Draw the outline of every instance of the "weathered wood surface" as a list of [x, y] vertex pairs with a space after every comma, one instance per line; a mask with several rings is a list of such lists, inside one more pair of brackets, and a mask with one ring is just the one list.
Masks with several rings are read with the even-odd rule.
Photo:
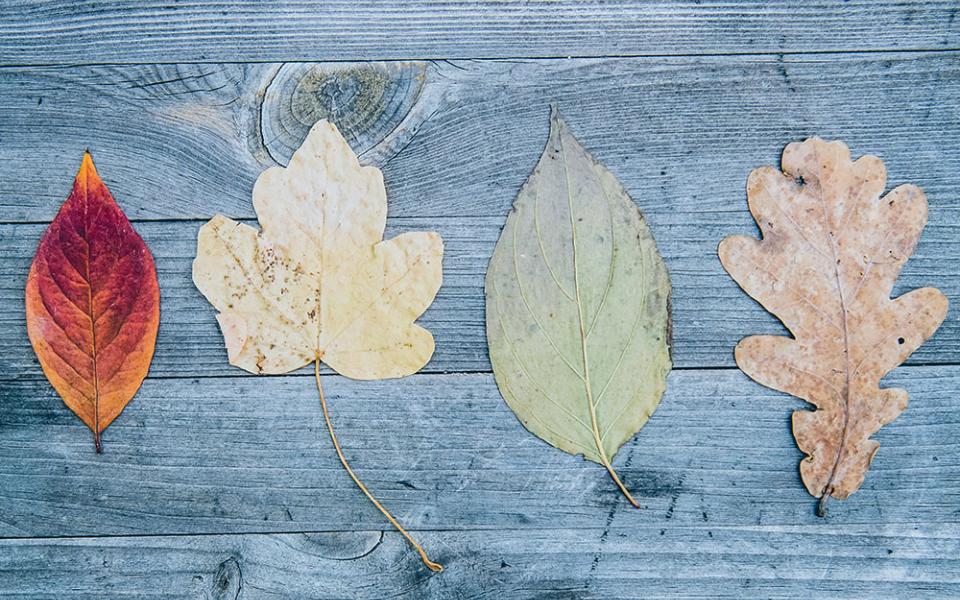
[[[732, 347], [743, 335], [782, 330], [723, 273], [714, 251], [724, 235], [756, 232], [743, 191], [750, 168], [777, 164], [784, 144], [813, 135], [847, 140], [854, 154], [878, 153], [888, 165], [889, 187], [910, 182], [926, 189], [931, 223], [894, 292], [935, 284], [960, 307], [960, 32], [957, 2], [623, 2], [485, 3], [463, 2], [194, 2], [44, 3], [9, 0], [0, 10], [0, 596], [24, 598], [637, 598], [960, 597], [960, 402], [960, 325], [954, 309], [938, 334], [887, 380], [910, 391], [911, 408], [876, 435], [882, 446], [861, 491], [820, 519], [799, 479], [788, 414], [803, 403], [757, 385], [732, 368]], [[228, 365], [212, 311], [189, 281], [196, 231], [215, 212], [250, 220], [252, 182], [265, 167], [285, 163], [315, 119], [337, 122], [364, 161], [383, 167], [390, 197], [389, 232], [436, 229], [446, 238], [445, 287], [422, 321], [437, 337], [437, 354], [424, 374], [388, 382], [357, 382], [325, 375], [332, 412], [347, 453], [365, 480], [448, 570], [432, 577], [341, 470], [324, 429], [312, 380], [307, 376], [249, 377]], [[581, 141], [618, 175], [647, 216], [674, 279], [674, 370], [662, 407], [619, 455], [615, 466], [646, 508], [630, 510], [599, 466], [553, 450], [525, 431], [501, 399], [489, 371], [483, 326], [482, 277], [505, 215], [543, 148], [550, 102], [558, 103]], [[105, 179], [156, 255], [163, 299], [160, 339], [150, 379], [105, 437], [105, 455], [94, 455], [89, 433], [46, 384], [24, 335], [22, 287], [38, 238], [66, 195], [82, 150], [89, 146]]]
[[[620, 527], [712, 527], [835, 524], [955, 524], [960, 516], [959, 369], [950, 367], [903, 367], [888, 379], [911, 392], [911, 408], [875, 436], [882, 445], [862, 489], [848, 501], [832, 503], [827, 521], [814, 515], [814, 502], [798, 480], [799, 453], [789, 432], [790, 412], [803, 403], [753, 384], [736, 369], [673, 371], [665, 398], [647, 426], [620, 451], [614, 465], [644, 508], [636, 511], [626, 504], [602, 467], [555, 450], [525, 430], [503, 402], [490, 374], [424, 375], [383, 382], [357, 382], [334, 376], [324, 377], [332, 414], [345, 450], [362, 478], [405, 523], [414, 529], [484, 529], [603, 528], [613, 521]], [[122, 415], [104, 434], [104, 454], [94, 455], [90, 434], [43, 381], [10, 382], [3, 386], [0, 420], [0, 537], [137, 534], [344, 531], [385, 527], [383, 517], [360, 495], [340, 466], [326, 434], [311, 376], [238, 378], [149, 379]]]
[[878, 3], [873, 0], [756, 3], [744, 0], [700, 2], [695, 0], [583, 2], [448, 2], [425, 0], [358, 3], [348, 0], [317, 2], [277, 2], [205, 0], [179, 3], [162, 0], [128, 0], [106, 3], [90, 3], [79, 0], [40, 3], [28, 0], [6, 0], [0, 13], [0, 60], [8, 64], [203, 61], [264, 61], [423, 58], [563, 57], [843, 50], [957, 48], [960, 44], [960, 30], [955, 23], [958, 6], [952, 1], [916, 0]]
[[[931, 206], [931, 223], [895, 291], [933, 284], [960, 300], [960, 255], [953, 244], [960, 234], [960, 153], [953, 152], [960, 129], [960, 53], [835, 55], [810, 59], [763, 57], [436, 63], [128, 66], [1, 69], [0, 102], [11, 110], [0, 111], [0, 209], [6, 222], [50, 220], [65, 196], [80, 152], [89, 145], [107, 182], [129, 215], [141, 219], [206, 219], [218, 210], [236, 218], [253, 218], [250, 193], [255, 176], [268, 165], [285, 162], [314, 119], [328, 116], [338, 122], [367, 161], [383, 165], [388, 186], [392, 229], [438, 229], [447, 241], [445, 286], [423, 322], [438, 336], [437, 353], [428, 370], [468, 372], [489, 370], [483, 327], [481, 281], [501, 223], [545, 143], [549, 100], [556, 100], [585, 144], [618, 174], [650, 220], [674, 282], [675, 359], [678, 367], [732, 366], [732, 347], [744, 334], [780, 331], [778, 323], [742, 293], [718, 265], [715, 246], [725, 235], [757, 231], [746, 208], [745, 179], [752, 167], [777, 163], [784, 142], [815, 134], [846, 139], [855, 154], [877, 152], [888, 162], [890, 187], [909, 181], [925, 187]], [[164, 306], [154, 375], [242, 374], [228, 365], [211, 309], [188, 281], [198, 222], [138, 223], [159, 260]], [[3, 225], [0, 291], [13, 308], [0, 316], [0, 366], [7, 377], [39, 373], [22, 326], [21, 290], [41, 225]], [[912, 357], [911, 363], [958, 363], [960, 321], [953, 310], [938, 334]]]
[[897, 525], [873, 527], [822, 524], [817, 526], [655, 527], [617, 527], [530, 531], [490, 530], [422, 533], [421, 537], [448, 569], [440, 575], [425, 570], [397, 533], [373, 531], [333, 534], [322, 533], [16, 540], [0, 541], [0, 596], [41, 600], [83, 600], [102, 597], [225, 600], [260, 598], [429, 598], [540, 599], [697, 598], [726, 599], [869, 598], [873, 600], [940, 599], [960, 597], [960, 528], [955, 523], [938, 527]]
[[50, 221], [63, 199], [84, 148], [89, 148], [116, 197], [132, 219], [206, 219], [218, 211], [235, 218], [253, 218], [250, 189], [263, 169], [286, 161], [317, 118], [328, 117], [338, 124], [367, 162], [383, 166], [393, 217], [504, 217], [542, 151], [548, 131], [549, 103], [556, 102], [582, 143], [615, 172], [650, 219], [655, 232], [672, 221], [710, 228], [721, 217], [742, 228], [753, 226], [746, 208], [745, 177], [756, 166], [778, 164], [784, 144], [813, 135], [846, 140], [855, 155], [876, 153], [887, 163], [891, 185], [910, 182], [923, 186], [931, 201], [931, 222], [950, 225], [960, 223], [960, 154], [950, 151], [960, 140], [960, 52], [876, 53], [805, 56], [745, 56], [549, 61], [466, 61], [415, 63], [102, 66], [98, 67], [0, 67], [0, 222]]
[[[655, 236], [671, 274], [673, 286], [673, 355], [676, 368], [733, 366], [733, 347], [746, 334], [782, 332], [782, 325], [738, 288], [722, 269], [715, 255], [716, 243], [725, 235], [752, 231], [734, 211], [714, 215], [711, 225], [687, 222], [693, 212], [659, 216]], [[428, 372], [481, 372], [490, 370], [485, 334], [483, 285], [485, 272], [504, 217], [451, 219], [391, 219], [388, 235], [411, 230], [438, 230], [445, 240], [444, 283], [436, 300], [421, 321], [436, 338], [436, 354], [424, 370]], [[196, 234], [201, 222], [141, 222], [135, 225], [155, 254], [162, 296], [161, 323], [156, 354], [151, 369], [152, 376], [247, 376], [246, 372], [229, 365], [213, 307], [199, 293], [191, 280], [191, 264], [196, 252]], [[25, 333], [23, 292], [32, 257], [45, 224], [0, 225], [0, 295], [7, 309], [0, 316], [0, 378], [43, 376]], [[960, 238], [960, 223], [930, 223], [913, 258], [908, 262], [895, 289], [896, 294], [927, 285], [936, 285], [948, 295], [953, 306], [960, 306], [960, 258], [955, 241]], [[960, 313], [954, 310], [939, 331], [911, 357], [910, 364], [960, 363]]]

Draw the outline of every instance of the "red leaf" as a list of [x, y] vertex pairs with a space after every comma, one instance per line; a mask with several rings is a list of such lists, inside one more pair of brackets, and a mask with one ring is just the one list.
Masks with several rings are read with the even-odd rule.
[[97, 452], [101, 451], [100, 434], [120, 413], [136, 392], [146, 375], [153, 355], [159, 320], [159, 289], [152, 255], [97, 174], [90, 153], [85, 153], [70, 195], [42, 237], [31, 267], [26, 286], [26, 310], [28, 334], [44, 372], [65, 403], [93, 431]]

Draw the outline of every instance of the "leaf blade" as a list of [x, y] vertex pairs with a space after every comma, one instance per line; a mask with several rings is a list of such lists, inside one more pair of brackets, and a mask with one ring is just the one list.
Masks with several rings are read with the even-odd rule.
[[[334, 370], [354, 379], [378, 379], [410, 375], [424, 366], [434, 352], [433, 335], [414, 323], [435, 298], [442, 281], [442, 239], [434, 232], [416, 232], [383, 241], [387, 202], [381, 171], [361, 164], [337, 129], [327, 121], [319, 121], [286, 167], [274, 167], [261, 174], [254, 187], [254, 203], [262, 229], [258, 230], [218, 215], [200, 229], [192, 276], [197, 287], [217, 309], [231, 364], [253, 373], [286, 373], [320, 358]], [[384, 346], [383, 337], [393, 340]]]
[[[536, 168], [519, 193], [494, 252], [486, 278], [487, 334], [495, 377], [505, 400], [528, 430], [559, 449], [605, 465], [616, 476], [608, 464], [622, 444], [640, 429], [661, 399], [670, 365], [667, 336], [669, 279], [649, 231], [638, 209], [612, 174], [589, 155], [554, 110], [548, 142]], [[624, 366], [647, 365], [649, 378], [634, 378], [636, 370]], [[635, 303], [638, 286], [642, 297]]]
[[100, 178], [89, 153], [85, 153], [70, 194], [41, 238], [29, 272], [25, 293], [27, 332], [44, 373], [65, 403], [94, 432], [95, 446], [100, 451], [100, 435], [119, 415], [138, 390], [149, 369], [154, 350], [159, 321], [159, 289], [153, 257]]
[[801, 473], [807, 490], [815, 497], [845, 499], [859, 488], [879, 444], [869, 438], [883, 425], [895, 419], [906, 406], [906, 391], [878, 388], [881, 377], [901, 363], [935, 331], [947, 314], [946, 296], [934, 289], [915, 290], [893, 301], [889, 296], [896, 278], [917, 243], [927, 219], [927, 205], [920, 188], [902, 185], [881, 198], [886, 181], [886, 170], [879, 158], [866, 156], [852, 162], [845, 144], [815, 138], [789, 144], [783, 152], [782, 173], [767, 166], [751, 172], [747, 185], [750, 210], [761, 229], [762, 239], [731, 237], [721, 242], [717, 252], [725, 269], [740, 286], [785, 324], [794, 337], [752, 336], [741, 341], [736, 348], [736, 362], [745, 373], [762, 384], [799, 397], [816, 406], [816, 411], [795, 411], [793, 418], [794, 437], [807, 458], [801, 462]]

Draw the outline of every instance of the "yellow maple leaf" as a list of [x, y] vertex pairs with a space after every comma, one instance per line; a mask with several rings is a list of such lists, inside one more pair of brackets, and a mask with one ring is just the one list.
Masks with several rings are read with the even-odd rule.
[[413, 232], [383, 240], [388, 203], [381, 170], [362, 164], [335, 126], [324, 120], [316, 123], [286, 168], [274, 167], [259, 175], [252, 195], [261, 230], [217, 214], [200, 229], [192, 276], [197, 287], [216, 308], [230, 363], [255, 374], [287, 373], [313, 362], [325, 418], [340, 459], [355, 482], [416, 548], [427, 565], [438, 571], [440, 566], [428, 560], [422, 549], [364, 487], [347, 464], [334, 434], [320, 384], [319, 367], [321, 361], [346, 377], [367, 380], [401, 377], [415, 373], [427, 363], [435, 350], [432, 334], [414, 322], [432, 302], [441, 286], [443, 242], [436, 232]]

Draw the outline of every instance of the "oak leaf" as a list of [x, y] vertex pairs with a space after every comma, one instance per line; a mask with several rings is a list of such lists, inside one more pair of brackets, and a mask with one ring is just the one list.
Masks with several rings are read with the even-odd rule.
[[548, 142], [534, 171], [520, 191], [493, 254], [486, 280], [487, 333], [493, 370], [502, 396], [527, 429], [557, 448], [603, 465], [627, 499], [638, 506], [610, 464], [620, 447], [641, 429], [660, 401], [671, 365], [669, 350], [669, 278], [650, 231], [639, 209], [613, 174], [586, 152], [554, 109]]
[[285, 373], [312, 363], [328, 429], [343, 466], [368, 497], [411, 542], [431, 569], [440, 569], [365, 488], [347, 464], [333, 430], [320, 383], [319, 366], [322, 362], [346, 377], [367, 380], [402, 377], [416, 372], [428, 362], [435, 348], [432, 334], [413, 322], [428, 308], [441, 286], [443, 242], [433, 231], [408, 233], [383, 241], [388, 201], [381, 172], [373, 166], [363, 166], [337, 128], [325, 120], [316, 123], [286, 168], [274, 167], [260, 174], [252, 193], [260, 230], [218, 215], [200, 229], [193, 273], [195, 285], [216, 308], [230, 363], [253, 373]]
[[26, 319], [28, 335], [45, 374], [64, 402], [93, 431], [96, 451], [102, 451], [101, 433], [114, 421], [134, 395], [146, 376], [153, 356], [159, 321], [159, 290], [153, 257], [98, 175], [89, 152], [84, 155], [69, 196], [42, 237], [29, 272], [26, 288]]
[[891, 301], [890, 292], [902, 267], [912, 253], [928, 218], [924, 193], [914, 185], [901, 185], [882, 197], [887, 175], [880, 158], [865, 155], [852, 163], [847, 145], [814, 138], [785, 147], [781, 172], [769, 166], [753, 170], [747, 184], [749, 207], [761, 230], [763, 239], [728, 237], [718, 246], [722, 265], [739, 285], [785, 324], [793, 337], [763, 335], [744, 338], [735, 348], [737, 366], [759, 383], [798, 397], [816, 406], [816, 411], [800, 410], [793, 412], [793, 432], [800, 449], [807, 455], [799, 467], [808, 492], [822, 500], [818, 510], [822, 516], [828, 498], [845, 499], [859, 488], [879, 445], [871, 436], [907, 408], [907, 390], [879, 387], [880, 379], [907, 358], [939, 327], [947, 312], [947, 298], [936, 288], [916, 289]]

